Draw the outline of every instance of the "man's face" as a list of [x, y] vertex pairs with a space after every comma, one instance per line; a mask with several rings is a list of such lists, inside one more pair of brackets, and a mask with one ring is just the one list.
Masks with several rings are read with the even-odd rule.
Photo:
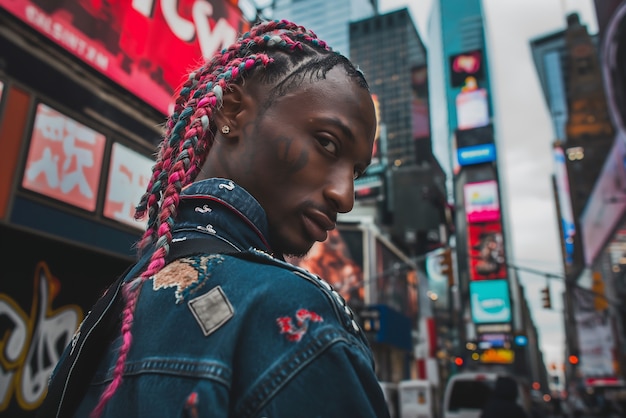
[[327, 237], [327, 231], [334, 228], [337, 214], [351, 211], [354, 201], [354, 179], [365, 170], [370, 161], [376, 125], [374, 107], [369, 92], [347, 76], [340, 65], [328, 72], [326, 79], [307, 82], [273, 102], [268, 109], [251, 117], [242, 134], [242, 145], [235, 155], [236, 161], [229, 161], [229, 167], [238, 167], [230, 173], [230, 177], [254, 196], [265, 210], [269, 221], [271, 245], [276, 253], [304, 255], [316, 241], [324, 241]]

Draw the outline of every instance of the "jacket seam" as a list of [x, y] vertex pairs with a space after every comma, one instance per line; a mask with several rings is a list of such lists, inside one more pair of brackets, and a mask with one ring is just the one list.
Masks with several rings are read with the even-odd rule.
[[240, 406], [239, 410], [235, 415], [239, 417], [248, 417], [253, 416], [259, 412], [279, 391], [303, 369], [312, 362], [333, 345], [342, 342], [353, 345], [354, 341], [342, 332], [336, 329], [331, 329], [320, 332], [316, 338], [310, 341], [303, 347], [286, 358], [281, 360], [279, 365], [264, 373], [261, 378], [261, 383], [248, 394], [241, 397]]
[[[192, 360], [179, 360], [168, 358], [155, 357], [137, 361], [127, 362], [123, 373], [124, 377], [145, 375], [150, 374], [170, 375], [180, 377], [184, 377], [217, 381], [230, 388], [231, 380], [231, 370], [223, 364], [218, 362], [211, 362]], [[101, 384], [109, 382], [112, 380], [113, 369], [110, 369], [105, 376], [97, 376], [91, 384]]]

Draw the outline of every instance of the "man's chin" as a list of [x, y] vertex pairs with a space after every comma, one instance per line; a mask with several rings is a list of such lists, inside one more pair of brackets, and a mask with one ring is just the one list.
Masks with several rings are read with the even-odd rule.
[[298, 261], [302, 260], [306, 255], [307, 253], [302, 254], [298, 254], [284, 253], [284, 257], [286, 260], [291, 262]]

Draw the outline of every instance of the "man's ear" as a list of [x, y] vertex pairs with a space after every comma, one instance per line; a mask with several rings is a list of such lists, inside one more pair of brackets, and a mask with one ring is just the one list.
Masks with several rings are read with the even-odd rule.
[[222, 106], [215, 112], [215, 120], [218, 134], [222, 133], [222, 128], [227, 125], [229, 129], [227, 137], [234, 137], [239, 135], [241, 130], [245, 125], [247, 119], [251, 114], [251, 107], [254, 103], [252, 98], [241, 85], [234, 84], [224, 91]]

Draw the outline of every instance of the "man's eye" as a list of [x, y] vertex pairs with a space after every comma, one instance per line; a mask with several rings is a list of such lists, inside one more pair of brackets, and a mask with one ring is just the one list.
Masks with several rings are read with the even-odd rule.
[[317, 139], [320, 144], [329, 152], [336, 156], [337, 153], [337, 146], [334, 142], [327, 138], [322, 137], [318, 137]]

